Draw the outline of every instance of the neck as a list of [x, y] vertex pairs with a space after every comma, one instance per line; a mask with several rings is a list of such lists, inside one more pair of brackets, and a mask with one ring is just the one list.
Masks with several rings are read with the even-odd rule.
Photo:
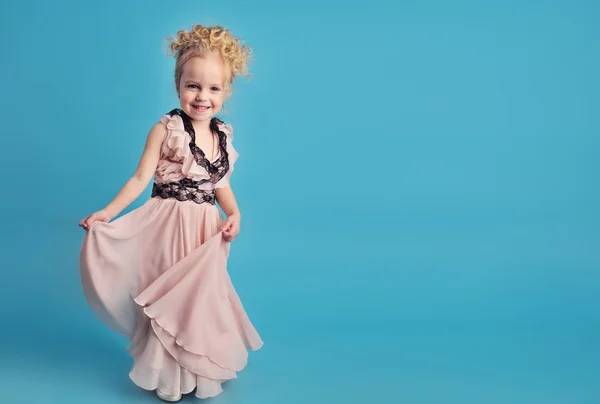
[[195, 131], [198, 133], [209, 131], [210, 129], [212, 118], [209, 119], [201, 121], [195, 120], [191, 120], [191, 122], [193, 126]]

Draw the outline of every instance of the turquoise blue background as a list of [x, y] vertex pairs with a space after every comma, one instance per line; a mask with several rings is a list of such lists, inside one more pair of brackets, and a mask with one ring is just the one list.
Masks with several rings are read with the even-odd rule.
[[[109, 1], [95, 2], [55, 1], [1, 2], [2, 62], [0, 68], [2, 124], [2, 279], [0, 283], [0, 401], [16, 403], [157, 403], [153, 395], [137, 388], [127, 377], [131, 364], [125, 341], [105, 328], [86, 305], [79, 284], [78, 255], [83, 233], [76, 222], [106, 204], [135, 170], [148, 131], [163, 113], [178, 105], [172, 81], [174, 61], [165, 56], [164, 38], [196, 23], [226, 25], [254, 48], [253, 79], [239, 81], [223, 119], [234, 126], [239, 157], [232, 183], [244, 218], [240, 236], [232, 246], [229, 270], [246, 309], [265, 342], [263, 350], [251, 354], [249, 365], [213, 403], [381, 403], [600, 404], [600, 190], [600, 113], [600, 3], [593, 1], [322, 1], [283, 2]], [[139, 207], [149, 196], [149, 188], [130, 208]]]

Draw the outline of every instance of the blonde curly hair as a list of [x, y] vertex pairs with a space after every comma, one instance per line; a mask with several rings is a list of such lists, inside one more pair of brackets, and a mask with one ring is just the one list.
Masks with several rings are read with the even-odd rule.
[[210, 53], [220, 54], [225, 66], [226, 82], [224, 83], [226, 92], [230, 93], [232, 84], [237, 76], [249, 76], [247, 68], [251, 55], [251, 49], [246, 45], [242, 45], [240, 39], [232, 35], [230, 31], [220, 26], [205, 26], [197, 24], [192, 26], [191, 31], [179, 30], [176, 37], [172, 37], [168, 38], [170, 51], [169, 56], [175, 55], [176, 60], [175, 73], [175, 83], [177, 92], [179, 93], [179, 84], [183, 71], [183, 67], [188, 60], [194, 57], [202, 57]]

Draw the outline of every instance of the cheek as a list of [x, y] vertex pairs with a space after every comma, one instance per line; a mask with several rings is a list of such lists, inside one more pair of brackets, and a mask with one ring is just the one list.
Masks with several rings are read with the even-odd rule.
[[224, 97], [220, 95], [216, 95], [213, 99], [213, 104], [216, 105], [220, 106], [222, 105], [224, 101]]
[[194, 95], [188, 90], [190, 89], [182, 89], [180, 92], [180, 100], [183, 101], [187, 102], [191, 101], [194, 97]]

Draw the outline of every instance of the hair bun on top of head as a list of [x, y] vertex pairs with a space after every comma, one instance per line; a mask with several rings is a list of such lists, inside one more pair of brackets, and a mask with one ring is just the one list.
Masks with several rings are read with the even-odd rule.
[[[249, 76], [247, 69], [251, 54], [251, 49], [246, 45], [242, 44], [240, 39], [234, 36], [230, 31], [223, 27], [219, 26], [205, 26], [197, 24], [192, 26], [191, 31], [183, 30], [178, 30], [176, 37], [168, 37], [170, 51], [169, 56], [175, 55], [178, 67], [181, 68], [184, 63], [192, 57], [197, 56], [202, 56], [209, 52], [212, 52], [220, 54], [227, 67], [230, 84], [236, 76]], [[176, 82], [178, 78], [176, 67]]]

